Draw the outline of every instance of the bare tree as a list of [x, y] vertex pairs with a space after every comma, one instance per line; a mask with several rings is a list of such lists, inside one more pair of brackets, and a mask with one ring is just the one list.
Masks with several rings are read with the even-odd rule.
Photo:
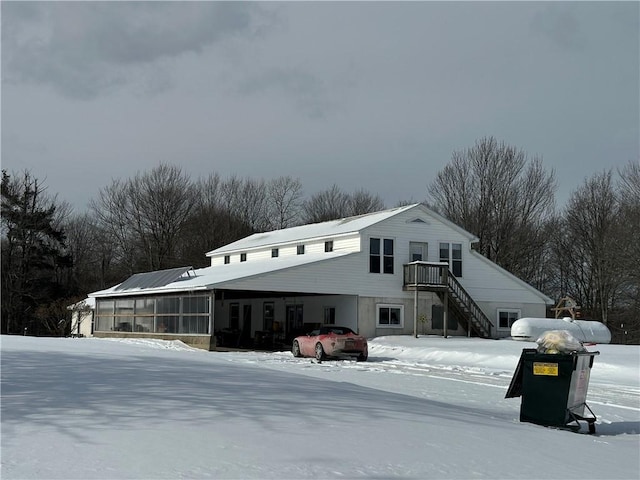
[[629, 240], [624, 244], [628, 250], [626, 257], [632, 262], [629, 266], [628, 270], [631, 276], [640, 284], [640, 241], [637, 240], [637, 236], [640, 231], [640, 161], [638, 162], [630, 162], [623, 168], [619, 172], [619, 191], [621, 208], [624, 219], [622, 223], [626, 231], [625, 237]]
[[640, 241], [638, 241], [638, 233], [640, 229], [640, 162], [630, 162], [623, 168], [618, 170], [619, 176], [618, 188], [621, 218], [619, 224], [621, 229], [620, 236], [620, 255], [623, 259], [624, 267], [619, 274], [623, 279], [621, 291], [612, 307], [614, 314], [609, 316], [614, 318], [609, 323], [610, 328], [618, 341], [622, 343], [640, 343]]
[[299, 179], [294, 179], [288, 176], [273, 179], [268, 185], [268, 196], [270, 227], [273, 229], [281, 229], [296, 225], [299, 221], [302, 207], [302, 185]]
[[574, 192], [569, 201], [564, 216], [565, 228], [558, 244], [558, 256], [557, 263], [563, 271], [562, 275], [566, 280], [566, 292], [577, 300], [587, 314], [597, 316], [603, 323], [608, 324], [608, 315], [622, 282], [621, 272], [625, 269], [622, 254], [620, 212], [612, 180], [612, 173], [610, 171], [590, 177]]
[[545, 256], [545, 224], [553, 216], [555, 188], [554, 172], [547, 173], [543, 168], [541, 160], [537, 158], [529, 161], [523, 151], [503, 143], [498, 143], [494, 137], [485, 137], [467, 150], [454, 152], [450, 164], [440, 171], [429, 189], [433, 207], [449, 219], [477, 236], [480, 240], [475, 247], [479, 252], [527, 281], [533, 281], [539, 264]]
[[[196, 196], [191, 182], [179, 167], [162, 164], [149, 172], [139, 174], [125, 182], [116, 179], [110, 186], [99, 192], [99, 200], [92, 203], [92, 208], [96, 214], [99, 224], [115, 243], [121, 260], [131, 266], [131, 273], [141, 267], [150, 270], [166, 268], [182, 263], [176, 254], [178, 250], [182, 231], [194, 206]], [[141, 258], [145, 260], [143, 266], [138, 263]]]
[[351, 194], [349, 200], [349, 215], [353, 216], [365, 214], [377, 211], [384, 210], [385, 206], [383, 201], [379, 195], [375, 195], [362, 189], [360, 189]]
[[116, 178], [111, 184], [98, 191], [98, 198], [90, 201], [90, 209], [95, 219], [95, 223], [99, 232], [99, 238], [103, 239], [110, 248], [102, 250], [101, 259], [101, 277], [106, 279], [111, 265], [117, 264], [125, 266], [127, 274], [131, 275], [138, 270], [139, 244], [134, 227], [128, 215], [131, 209], [127, 182]]
[[227, 244], [252, 233], [251, 227], [245, 223], [234, 213], [230, 209], [232, 205], [236, 208], [240, 208], [236, 202], [236, 192], [231, 186], [242, 184], [234, 177], [227, 183], [222, 181], [218, 173], [212, 173], [207, 178], [198, 180], [195, 186], [196, 198], [196, 203], [185, 228], [182, 244], [182, 253], [183, 263], [196, 266], [206, 266], [208, 262], [205, 253], [218, 247]]

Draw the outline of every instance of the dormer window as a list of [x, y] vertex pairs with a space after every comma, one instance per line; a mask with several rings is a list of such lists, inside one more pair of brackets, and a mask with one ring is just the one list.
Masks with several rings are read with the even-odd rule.
[[327, 252], [332, 252], [333, 250], [333, 241], [331, 240], [327, 241], [325, 241], [324, 247], [324, 251]]
[[305, 245], [303, 244], [297, 246], [297, 255], [303, 255], [305, 252]]
[[242, 262], [246, 262], [247, 258], [247, 254], [245, 253], [241, 253], [240, 256], [240, 261]]

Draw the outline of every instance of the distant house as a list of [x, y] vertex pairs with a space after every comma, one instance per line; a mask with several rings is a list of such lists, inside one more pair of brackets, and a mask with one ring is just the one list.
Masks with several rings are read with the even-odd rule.
[[188, 267], [136, 274], [119, 285], [89, 295], [96, 301], [94, 336], [142, 336], [181, 340], [201, 348], [276, 345], [288, 345], [293, 337], [323, 324], [337, 324], [347, 326], [369, 337], [400, 334], [428, 334], [469, 335], [491, 338], [509, 336], [511, 324], [520, 317], [544, 317], [551, 299], [473, 250], [471, 246], [478, 238], [421, 204], [406, 206], [343, 219], [255, 234], [209, 252], [211, 266], [199, 269]]
[[71, 319], [70, 334], [71, 336], [88, 337], [93, 335], [93, 328], [95, 304], [95, 298], [90, 297], [67, 307], [67, 309], [71, 311]]

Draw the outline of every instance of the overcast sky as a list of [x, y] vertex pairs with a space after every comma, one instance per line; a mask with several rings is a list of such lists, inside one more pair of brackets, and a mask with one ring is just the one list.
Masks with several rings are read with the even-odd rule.
[[117, 178], [128, 178], [163, 163], [179, 165], [192, 179], [212, 173], [267, 179], [286, 175], [301, 179], [306, 197], [335, 184], [349, 193], [361, 188], [380, 195], [389, 208], [402, 200], [421, 201], [428, 198], [427, 188], [455, 151], [472, 147], [477, 139], [489, 135], [543, 159], [544, 167], [555, 170], [560, 187], [556, 200], [561, 207], [570, 193], [591, 174], [639, 161], [639, 2], [493, 2], [262, 2], [258, 3], [178, 2], [2, 2], [2, 168], [14, 173], [27, 169], [61, 199], [83, 212], [91, 198]]

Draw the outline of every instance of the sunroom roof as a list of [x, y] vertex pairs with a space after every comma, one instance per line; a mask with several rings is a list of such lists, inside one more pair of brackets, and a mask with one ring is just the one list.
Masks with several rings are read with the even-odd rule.
[[[317, 253], [265, 259], [261, 260], [209, 267], [193, 270], [188, 267], [173, 270], [186, 272], [190, 275], [178, 276], [172, 281], [158, 285], [154, 285], [143, 283], [134, 283], [132, 278], [140, 276], [144, 279], [149, 275], [158, 274], [162, 272], [151, 272], [134, 275], [117, 286], [88, 294], [92, 297], [104, 297], [166, 293], [182, 291], [191, 291], [206, 290], [214, 288], [224, 288], [234, 282], [251, 277], [273, 273], [326, 261], [334, 260], [355, 254], [352, 252], [342, 251], [337, 252]], [[288, 290], [297, 289], [296, 284], [292, 283]]]
[[177, 281], [181, 278], [185, 278], [196, 277], [192, 265], [187, 267], [182, 267], [157, 271], [138, 273], [133, 275], [113, 289], [119, 291], [128, 290], [137, 288], [142, 289], [161, 287]]

